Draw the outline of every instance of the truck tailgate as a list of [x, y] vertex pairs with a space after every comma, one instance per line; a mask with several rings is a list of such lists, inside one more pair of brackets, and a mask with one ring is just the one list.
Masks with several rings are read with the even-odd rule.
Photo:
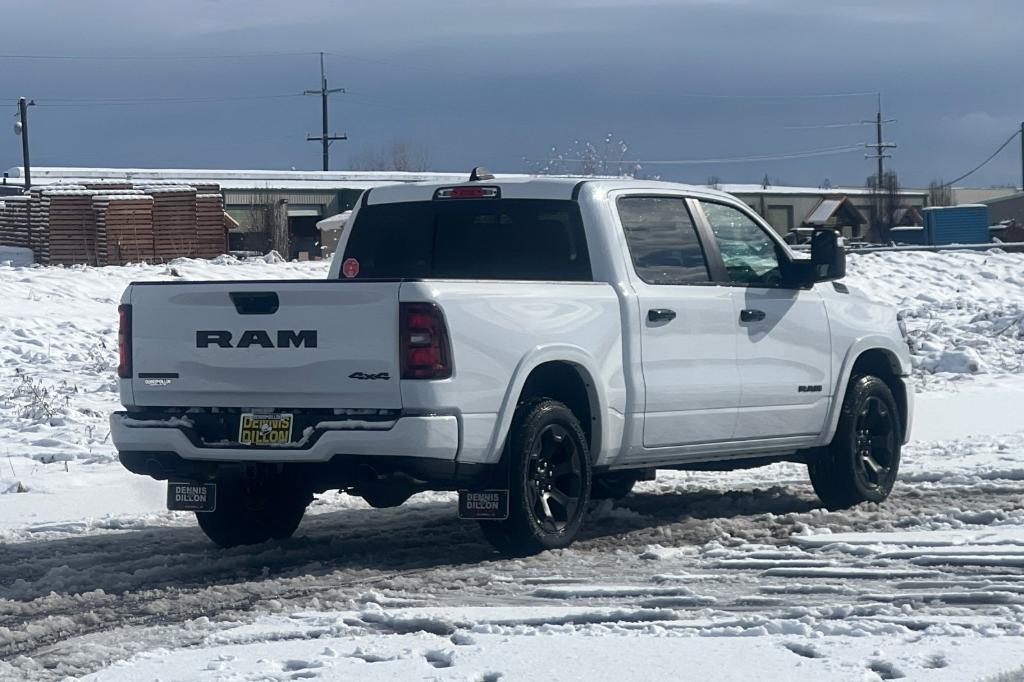
[[133, 403], [140, 406], [291, 408], [365, 408], [396, 409], [401, 407], [398, 356], [398, 282], [298, 281], [170, 283], [138, 283], [132, 285], [128, 301], [132, 308]]

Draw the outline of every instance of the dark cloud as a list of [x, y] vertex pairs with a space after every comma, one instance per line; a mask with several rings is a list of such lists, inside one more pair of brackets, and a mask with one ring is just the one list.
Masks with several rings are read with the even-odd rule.
[[[21, 3], [0, 9], [0, 53], [160, 57], [195, 55], [330, 51], [329, 78], [349, 92], [332, 100], [334, 127], [352, 138], [334, 147], [335, 167], [344, 168], [348, 156], [402, 137], [428, 146], [435, 168], [465, 169], [480, 162], [501, 170], [525, 169], [524, 159], [543, 159], [553, 146], [565, 151], [578, 139], [627, 141], [628, 156], [643, 159], [684, 159], [771, 154], [863, 143], [874, 135], [870, 127], [812, 127], [861, 121], [874, 115], [875, 98], [789, 99], [777, 96], [832, 92], [883, 92], [886, 116], [900, 119], [888, 132], [899, 146], [891, 163], [911, 185], [959, 175], [987, 156], [1019, 125], [1024, 97], [1013, 78], [1024, 6], [1010, 0], [963, 3], [925, 1], [699, 0], [671, 2], [612, 2], [604, 0], [525, 0], [505, 4], [453, 0], [442, 3], [309, 0], [299, 3], [240, 0], [183, 0], [169, 3], [67, 2]], [[309, 54], [276, 57], [205, 60], [0, 60], [0, 112], [14, 113], [13, 100], [22, 93], [40, 101], [32, 116], [34, 162], [49, 165], [104, 165], [317, 168], [320, 151], [303, 137], [319, 129], [319, 109], [314, 98], [74, 107], [45, 105], [73, 98], [222, 97], [295, 93], [317, 86], [317, 59]], [[874, 166], [858, 153], [776, 162], [646, 168], [668, 177], [702, 182], [710, 175], [733, 181], [757, 181], [765, 174], [790, 183], [861, 183]], [[1017, 145], [970, 179], [976, 184], [1020, 182]], [[0, 129], [0, 166], [16, 165], [20, 159], [17, 137]], [[761, 99], [702, 99], [697, 94], [772, 96]]]

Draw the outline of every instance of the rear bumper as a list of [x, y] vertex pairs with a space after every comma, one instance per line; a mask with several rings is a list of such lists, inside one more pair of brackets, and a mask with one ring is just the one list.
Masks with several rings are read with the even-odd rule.
[[111, 438], [119, 452], [146, 453], [171, 453], [185, 460], [221, 462], [278, 463], [324, 463], [339, 455], [346, 456], [395, 457], [455, 462], [459, 447], [459, 423], [455, 416], [420, 416], [399, 418], [388, 430], [336, 429], [325, 430], [307, 449], [271, 448], [265, 449], [218, 447], [201, 447], [192, 442], [173, 420], [136, 421], [125, 412], [116, 412], [110, 417]]
[[235, 461], [187, 460], [172, 452], [121, 450], [119, 454], [120, 461], [130, 472], [159, 480], [213, 482], [231, 478], [258, 478], [262, 476], [279, 476], [300, 484], [314, 493], [337, 489], [355, 490], [358, 495], [368, 486], [375, 487], [395, 485], [414, 491], [433, 490], [483, 489], [489, 487], [500, 487], [503, 480], [499, 465], [471, 463], [425, 458], [384, 456], [337, 455], [325, 462], [263, 463]]

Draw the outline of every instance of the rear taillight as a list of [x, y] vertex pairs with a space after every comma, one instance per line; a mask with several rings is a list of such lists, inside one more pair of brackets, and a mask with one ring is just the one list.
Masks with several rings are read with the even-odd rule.
[[119, 317], [118, 346], [119, 361], [118, 370], [118, 376], [121, 378], [131, 378], [133, 370], [132, 363], [132, 343], [131, 338], [132, 334], [131, 313], [131, 305], [127, 304], [123, 304], [118, 307]]
[[452, 376], [452, 366], [450, 344], [446, 323], [439, 307], [431, 303], [400, 303], [400, 327], [401, 379], [446, 379]]

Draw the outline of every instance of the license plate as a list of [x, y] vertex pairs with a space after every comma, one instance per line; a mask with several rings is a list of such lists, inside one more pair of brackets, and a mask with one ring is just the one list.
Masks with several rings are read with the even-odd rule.
[[466, 491], [459, 491], [459, 515], [460, 519], [485, 520], [504, 520], [508, 518], [509, 512], [509, 490]]
[[168, 482], [167, 506], [169, 510], [181, 511], [212, 512], [216, 510], [216, 483]]
[[293, 419], [293, 415], [281, 413], [265, 414], [247, 413], [241, 415], [239, 430], [239, 443], [244, 445], [261, 446], [286, 444], [291, 442]]

